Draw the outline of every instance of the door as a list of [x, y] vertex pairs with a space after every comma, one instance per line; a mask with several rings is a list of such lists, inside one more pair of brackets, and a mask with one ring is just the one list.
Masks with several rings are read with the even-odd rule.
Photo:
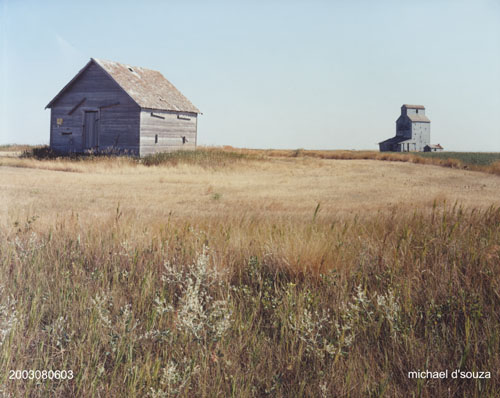
[[84, 114], [83, 140], [83, 150], [90, 150], [97, 149], [98, 143], [98, 111], [85, 111]]

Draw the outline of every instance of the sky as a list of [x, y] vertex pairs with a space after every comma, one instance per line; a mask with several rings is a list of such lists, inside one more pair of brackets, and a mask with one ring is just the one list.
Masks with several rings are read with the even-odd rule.
[[255, 148], [355, 149], [378, 149], [377, 143], [395, 135], [395, 123], [403, 103], [424, 105], [431, 122], [431, 141], [451, 151], [500, 151], [500, 0], [428, 0], [248, 1], [56, 1], [0, 0], [0, 143], [48, 144], [50, 110], [43, 109], [66, 83], [93, 57], [158, 70], [202, 111], [198, 124], [198, 143], [202, 145], [226, 145]]

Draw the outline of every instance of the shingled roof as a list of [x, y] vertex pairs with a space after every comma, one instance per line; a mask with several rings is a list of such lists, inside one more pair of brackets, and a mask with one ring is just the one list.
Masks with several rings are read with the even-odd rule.
[[407, 117], [413, 122], [423, 122], [430, 123], [430, 119], [426, 116], [421, 114], [408, 114]]
[[87, 68], [90, 64], [94, 63], [101, 67], [141, 108], [176, 111], [195, 113], [201, 113], [182, 93], [159, 72], [154, 70], [122, 64], [117, 62], [91, 58], [88, 64], [67, 84], [47, 106], [46, 108], [50, 108], [57, 99]]
[[404, 107], [408, 109], [424, 109], [426, 108], [422, 105], [417, 105], [403, 104], [402, 108], [403, 107]]

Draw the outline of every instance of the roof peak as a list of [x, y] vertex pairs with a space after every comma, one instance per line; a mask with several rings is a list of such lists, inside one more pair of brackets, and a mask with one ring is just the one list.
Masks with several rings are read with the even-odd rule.
[[126, 64], [117, 62], [91, 58], [96, 63], [108, 73], [133, 99], [141, 108], [152, 109], [160, 109], [174, 111], [181, 111], [193, 113], [201, 113], [173, 84], [164, 77], [162, 73], [156, 70]]
[[93, 64], [100, 68], [124, 90], [138, 106], [144, 109], [155, 109], [182, 112], [195, 113], [201, 113], [179, 90], [158, 71], [141, 67], [126, 64], [92, 57], [90, 60], [56, 96], [45, 108], [50, 108], [66, 89], [70, 86]]
[[91, 60], [97, 63], [102, 66], [105, 65], [114, 65], [129, 68], [140, 70], [151, 71], [159, 73], [162, 73], [157, 70], [152, 69], [138, 66], [134, 66], [126, 63], [120, 62], [104, 59], [92, 57]]

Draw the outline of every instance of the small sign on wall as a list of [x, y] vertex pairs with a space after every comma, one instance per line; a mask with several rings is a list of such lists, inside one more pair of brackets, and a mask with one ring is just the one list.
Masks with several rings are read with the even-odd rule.
[[57, 126], [61, 126], [63, 123], [63, 118], [57, 118], [57, 122], [56, 120]]

